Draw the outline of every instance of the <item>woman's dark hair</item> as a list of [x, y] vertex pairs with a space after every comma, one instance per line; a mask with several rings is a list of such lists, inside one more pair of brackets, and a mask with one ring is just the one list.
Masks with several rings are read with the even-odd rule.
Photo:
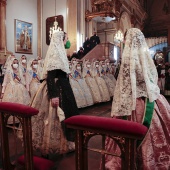
[[64, 32], [63, 41], [65, 40], [65, 35], [68, 33]]
[[127, 28], [124, 34], [124, 40], [126, 38], [127, 32]]

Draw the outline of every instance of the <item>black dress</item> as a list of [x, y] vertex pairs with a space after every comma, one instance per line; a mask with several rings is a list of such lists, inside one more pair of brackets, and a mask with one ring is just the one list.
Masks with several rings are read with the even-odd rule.
[[92, 49], [96, 46], [96, 45], [100, 43], [100, 40], [98, 36], [97, 35], [93, 35], [90, 39], [91, 50]]
[[[72, 116], [77, 115], [78, 115], [78, 110], [73, 92], [69, 82], [69, 80], [66, 73], [61, 70], [55, 69], [57, 70], [48, 71], [47, 78], [47, 83], [48, 95], [50, 99], [57, 97], [59, 97], [59, 105], [62, 109], [64, 111], [65, 117], [66, 119]], [[75, 136], [74, 131], [65, 127], [64, 122], [62, 122], [62, 126], [63, 126], [66, 137], [68, 141], [74, 141]], [[58, 79], [56, 82], [56, 78]]]
[[89, 39], [85, 41], [83, 45], [84, 51], [84, 55], [86, 55], [91, 49], [90, 44], [90, 40]]

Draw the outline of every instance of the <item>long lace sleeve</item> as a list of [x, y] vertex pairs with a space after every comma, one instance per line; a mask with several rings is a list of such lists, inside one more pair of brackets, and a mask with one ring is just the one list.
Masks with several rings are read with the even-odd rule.
[[58, 73], [57, 70], [51, 70], [53, 71], [48, 71], [47, 76], [47, 83], [48, 95], [50, 99], [52, 98], [59, 97], [59, 95], [58, 90], [56, 86], [55, 79], [56, 78], [58, 77], [57, 74]]

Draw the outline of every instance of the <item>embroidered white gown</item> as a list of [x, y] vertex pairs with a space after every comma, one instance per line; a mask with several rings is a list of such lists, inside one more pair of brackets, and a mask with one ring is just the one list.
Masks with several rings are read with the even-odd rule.
[[106, 83], [102, 77], [100, 77], [100, 74], [99, 69], [95, 68], [94, 68], [93, 72], [93, 76], [95, 79], [99, 88], [100, 94], [101, 94], [102, 102], [105, 102], [110, 100], [110, 96]]
[[106, 72], [104, 68], [101, 68], [101, 73], [100, 71], [101, 76], [105, 81], [109, 91], [110, 96], [111, 98], [114, 94], [114, 92], [116, 84], [116, 79], [115, 78], [111, 79], [110, 78], [110, 74]]
[[[2, 83], [4, 93], [2, 101], [5, 102], [10, 102], [23, 104], [25, 105], [29, 105], [30, 103], [30, 97], [28, 92], [26, 88], [25, 87], [25, 82], [23, 80], [25, 79], [21, 79], [19, 74], [16, 74], [8, 70], [5, 75], [3, 85]], [[12, 124], [13, 122], [13, 120], [11, 116], [8, 120], [8, 124]], [[18, 122], [18, 120], [14, 121], [17, 122]]]
[[70, 74], [69, 77], [70, 84], [73, 91], [73, 92], [76, 102], [78, 108], [82, 108], [87, 106], [86, 98], [85, 98], [83, 90], [80, 86], [78, 82], [74, 77], [74, 74]]
[[87, 84], [85, 80], [82, 76], [80, 72], [81, 71], [75, 70], [74, 73], [74, 77], [78, 82], [84, 93], [84, 94], [86, 101], [87, 105], [85, 106], [89, 106], [94, 104], [92, 95], [90, 89]]
[[87, 68], [84, 68], [83, 73], [84, 71], [84, 77], [86, 82], [89, 87], [90, 88], [94, 103], [97, 103], [102, 102], [102, 99], [99, 88], [95, 79], [92, 77], [91, 70]]
[[32, 101], [40, 85], [40, 81], [39, 76], [36, 71], [35, 73], [33, 70], [27, 70], [26, 77], [26, 87], [29, 92], [30, 92], [31, 100]]

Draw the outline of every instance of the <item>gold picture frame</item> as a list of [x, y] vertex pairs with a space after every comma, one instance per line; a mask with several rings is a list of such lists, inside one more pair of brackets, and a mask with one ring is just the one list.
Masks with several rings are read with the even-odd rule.
[[14, 37], [15, 52], [17, 53], [32, 54], [32, 48], [33, 32], [33, 24], [28, 22], [23, 21], [16, 19], [14, 21], [15, 30], [14, 28], [14, 35], [15, 39]]

